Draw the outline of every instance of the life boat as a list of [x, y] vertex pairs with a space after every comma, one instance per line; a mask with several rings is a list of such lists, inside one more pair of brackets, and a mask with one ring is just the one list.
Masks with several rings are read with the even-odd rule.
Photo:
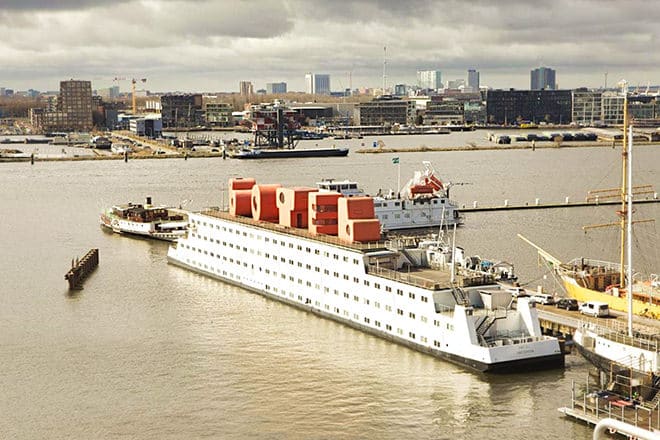
[[439, 191], [443, 189], [444, 187], [442, 181], [433, 174], [431, 174], [424, 180], [426, 180], [426, 184], [429, 185], [434, 188], [435, 191]]
[[427, 184], [417, 184], [410, 187], [410, 191], [412, 195], [421, 194], [432, 194], [434, 193], [434, 189], [431, 185]]

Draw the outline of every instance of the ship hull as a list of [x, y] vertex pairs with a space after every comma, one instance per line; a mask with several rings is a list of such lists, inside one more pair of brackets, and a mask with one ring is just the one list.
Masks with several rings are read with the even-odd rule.
[[403, 339], [398, 338], [393, 335], [336, 315], [325, 312], [319, 308], [282, 297], [240, 282], [183, 262], [168, 254], [168, 263], [193, 272], [239, 287], [268, 298], [314, 314], [321, 317], [346, 325], [350, 327], [395, 343], [425, 354], [448, 361], [454, 364], [476, 372], [494, 374], [515, 374], [530, 371], [537, 371], [563, 368], [565, 363], [563, 352], [553, 353], [541, 356], [488, 363], [435, 349]]
[[323, 149], [271, 149], [253, 150], [244, 152], [240, 152], [233, 156], [234, 158], [241, 159], [259, 159], [282, 158], [294, 158], [317, 157], [344, 157], [348, 155], [349, 150], [346, 148], [327, 148]]
[[[593, 301], [606, 302], [611, 309], [623, 312], [627, 312], [628, 308], [628, 300], [624, 297], [617, 297], [604, 292], [594, 290], [579, 286], [574, 279], [566, 275], [562, 275], [562, 281], [569, 297], [573, 298], [581, 302]], [[660, 317], [660, 306], [633, 299], [633, 314], [645, 316], [651, 316]]]

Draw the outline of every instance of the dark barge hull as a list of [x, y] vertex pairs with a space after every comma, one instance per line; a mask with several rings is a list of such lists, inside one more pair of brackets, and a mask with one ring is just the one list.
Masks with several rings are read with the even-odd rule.
[[239, 159], [256, 159], [279, 158], [293, 158], [316, 157], [344, 157], [348, 155], [349, 150], [346, 148], [323, 148], [319, 149], [267, 149], [245, 150], [234, 155], [233, 157]]

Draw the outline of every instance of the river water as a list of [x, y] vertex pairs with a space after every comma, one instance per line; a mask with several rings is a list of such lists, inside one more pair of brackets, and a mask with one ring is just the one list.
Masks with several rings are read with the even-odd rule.
[[[167, 264], [167, 244], [112, 235], [99, 229], [98, 214], [106, 206], [153, 197], [154, 201], [196, 209], [227, 203], [223, 191], [230, 176], [253, 176], [260, 182], [280, 182], [286, 185], [311, 185], [323, 177], [352, 178], [368, 192], [396, 187], [398, 169], [391, 159], [398, 155], [402, 182], [426, 160], [432, 161], [440, 176], [453, 182], [452, 197], [461, 204], [517, 203], [584, 199], [587, 190], [618, 185], [620, 151], [606, 148], [362, 155], [354, 152], [366, 140], [353, 141], [348, 158], [243, 161], [214, 158], [158, 160], [0, 163], [0, 366], [0, 437], [15, 439], [66, 439], [315, 438], [530, 439], [591, 439], [591, 429], [562, 417], [556, 408], [569, 404], [571, 381], [584, 382], [589, 366], [577, 355], [568, 356], [565, 370], [500, 376], [477, 374], [327, 320]], [[513, 262], [523, 282], [550, 284], [532, 249], [515, 236], [520, 232], [563, 260], [581, 255], [616, 259], [616, 233], [582, 233], [581, 225], [614, 221], [613, 208], [468, 213], [456, 240], [470, 254]], [[94, 246], [100, 248], [100, 266], [79, 292], [69, 293], [63, 277], [72, 260]], [[636, 150], [635, 173], [637, 183], [660, 184], [659, 147], [641, 147]], [[657, 248], [647, 240], [657, 238], [656, 225], [639, 227], [640, 264], [658, 270]], [[658, 204], [639, 206], [637, 216], [658, 218]], [[421, 145], [428, 136], [386, 140]]]

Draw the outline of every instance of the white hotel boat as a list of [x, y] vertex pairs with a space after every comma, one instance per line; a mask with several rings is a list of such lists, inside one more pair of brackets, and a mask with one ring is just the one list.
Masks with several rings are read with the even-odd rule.
[[[307, 229], [292, 227], [217, 210], [189, 214], [190, 225], [187, 236], [170, 245], [167, 258], [170, 263], [235, 285], [423, 352], [483, 372], [516, 372], [524, 370], [563, 367], [564, 358], [557, 339], [542, 335], [535, 307], [527, 298], [519, 298], [514, 309], [511, 293], [497, 283], [513, 279], [512, 266], [482, 261], [476, 257], [464, 258], [461, 248], [453, 249], [438, 240], [398, 239], [390, 241], [348, 242], [341, 237], [315, 233]], [[310, 194], [309, 205], [312, 210], [313, 202]]]

